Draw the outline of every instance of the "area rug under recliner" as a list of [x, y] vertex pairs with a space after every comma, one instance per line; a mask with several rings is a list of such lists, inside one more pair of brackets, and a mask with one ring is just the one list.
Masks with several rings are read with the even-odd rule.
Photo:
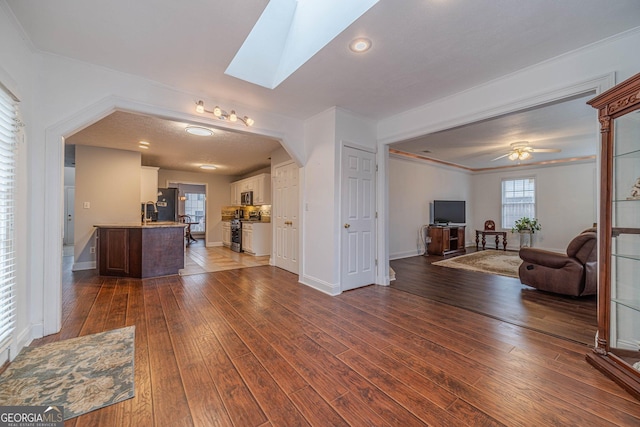
[[52, 343], [37, 347], [25, 347], [0, 377], [0, 406], [63, 406], [65, 420], [130, 398], [134, 396], [134, 347], [135, 327], [132, 326]]
[[517, 252], [502, 251], [496, 250], [485, 250], [432, 263], [436, 265], [451, 268], [455, 268], [469, 270], [518, 278], [518, 269], [522, 261]]

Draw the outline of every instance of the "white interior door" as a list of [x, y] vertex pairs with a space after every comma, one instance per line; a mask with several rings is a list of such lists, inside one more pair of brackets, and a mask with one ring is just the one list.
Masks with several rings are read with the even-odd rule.
[[298, 245], [299, 237], [299, 195], [299, 187], [298, 180], [299, 170], [296, 164], [292, 162], [276, 166], [273, 187], [272, 218], [275, 222], [274, 265], [298, 275], [299, 267]]
[[376, 244], [375, 233], [375, 184], [376, 172], [375, 153], [344, 146], [342, 152], [341, 184], [342, 188], [341, 205], [342, 230], [341, 237], [341, 290], [343, 291], [375, 283], [375, 248]]
[[65, 217], [64, 234], [63, 245], [74, 245], [74, 213], [75, 191], [75, 187], [65, 187]]

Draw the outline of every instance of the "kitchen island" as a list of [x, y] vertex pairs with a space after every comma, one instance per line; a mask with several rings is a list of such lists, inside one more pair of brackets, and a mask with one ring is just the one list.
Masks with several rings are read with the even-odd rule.
[[104, 224], [94, 225], [97, 229], [98, 248], [97, 259], [99, 275], [141, 278], [148, 278], [178, 274], [179, 269], [184, 268], [184, 248], [185, 224], [173, 222], [150, 222], [146, 224]]

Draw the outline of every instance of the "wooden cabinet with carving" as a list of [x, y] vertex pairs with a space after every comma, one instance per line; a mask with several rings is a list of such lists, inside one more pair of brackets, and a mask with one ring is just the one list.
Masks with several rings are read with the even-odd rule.
[[587, 102], [599, 111], [599, 119], [601, 127], [601, 179], [600, 214], [598, 231], [599, 245], [598, 328], [594, 350], [587, 355], [587, 360], [640, 400], [640, 282], [638, 278], [640, 274], [640, 73]]

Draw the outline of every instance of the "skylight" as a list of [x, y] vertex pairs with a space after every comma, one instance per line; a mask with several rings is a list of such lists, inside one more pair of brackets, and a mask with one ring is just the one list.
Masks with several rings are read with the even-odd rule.
[[270, 0], [261, 16], [225, 72], [225, 74], [268, 88], [274, 89], [327, 44], [380, 0]]

